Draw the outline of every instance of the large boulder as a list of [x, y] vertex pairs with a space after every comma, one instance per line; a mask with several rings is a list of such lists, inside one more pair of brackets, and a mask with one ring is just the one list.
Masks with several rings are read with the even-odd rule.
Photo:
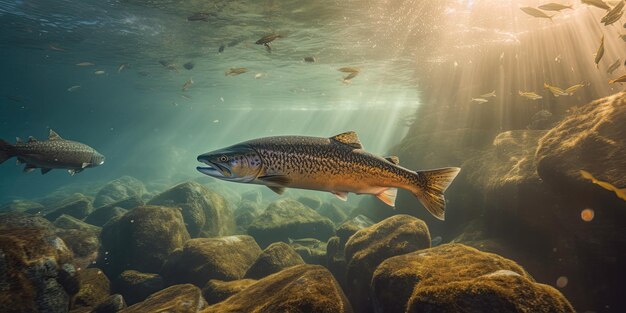
[[234, 217], [231, 209], [225, 198], [205, 186], [195, 182], [185, 182], [169, 189], [158, 195], [148, 202], [149, 204], [156, 205], [161, 205], [181, 208], [184, 220], [187, 226], [188, 231], [192, 237], [199, 237], [222, 236], [233, 234], [235, 231], [235, 226]]
[[367, 217], [363, 215], [358, 215], [344, 222], [337, 228], [336, 233], [340, 240], [341, 245], [345, 245], [350, 237], [359, 231], [365, 228], [372, 226], [375, 223]]
[[94, 211], [85, 218], [85, 222], [93, 225], [100, 226], [104, 226], [108, 222], [122, 217], [129, 210], [119, 207], [109, 206], [105, 206]]
[[272, 202], [263, 213], [248, 226], [248, 233], [256, 239], [263, 248], [274, 242], [282, 241], [287, 242], [289, 238], [316, 238], [326, 242], [334, 233], [334, 224], [327, 218], [322, 216], [314, 210], [297, 201], [287, 198]]
[[43, 218], [19, 213], [0, 214], [0, 287], [0, 312], [67, 312], [71, 296], [78, 291], [78, 283], [75, 269], [72, 263], [72, 253], [61, 239], [55, 235], [53, 226]]
[[347, 264], [347, 278], [348, 295], [356, 311], [361, 312], [371, 312], [372, 306], [370, 299], [369, 284], [376, 267], [385, 260], [391, 257], [423, 249], [430, 248], [431, 239], [427, 226], [423, 221], [408, 215], [396, 215], [355, 233], [348, 241], [345, 246], [345, 257]]
[[93, 210], [91, 198], [85, 196], [79, 193], [80, 196], [70, 202], [63, 203], [51, 212], [45, 215], [46, 218], [53, 221], [59, 217], [64, 214], [74, 217], [81, 220], [90, 214]]
[[235, 211], [235, 221], [239, 231], [245, 232], [248, 227], [263, 211], [260, 204], [256, 202], [243, 199], [239, 204]]
[[33, 212], [33, 214], [44, 210], [44, 206], [40, 203], [26, 200], [13, 200], [0, 206], [0, 212]]
[[124, 298], [127, 304], [131, 305], [142, 301], [152, 294], [165, 288], [165, 284], [163, 279], [160, 275], [151, 273], [144, 273], [132, 270], [128, 270], [121, 273], [115, 281], [115, 288]]
[[75, 264], [81, 267], [85, 267], [96, 260], [97, 254], [100, 246], [99, 237], [101, 228], [84, 222], [68, 215], [63, 214], [55, 220], [53, 224], [57, 227], [56, 234], [63, 240], [73, 253]]
[[119, 178], [109, 182], [99, 190], [94, 200], [93, 205], [97, 208], [129, 198], [137, 197], [140, 198], [147, 192], [143, 183], [137, 179], [129, 176], [123, 176]]
[[179, 285], [175, 285], [160, 291], [150, 296], [142, 302], [133, 305], [119, 312], [126, 313], [162, 312], [179, 313], [194, 313], [199, 312], [207, 306], [207, 302], [203, 299], [200, 288], [190, 284], [183, 284]]
[[114, 313], [118, 312], [127, 307], [125, 302], [123, 296], [119, 294], [113, 294], [108, 297], [103, 301], [101, 302], [90, 311], [90, 313]]
[[144, 272], [158, 272], [167, 258], [174, 250], [182, 248], [184, 243], [190, 238], [185, 226], [179, 209], [159, 206], [141, 206], [129, 212], [119, 219], [106, 224], [103, 228], [101, 234], [101, 250], [97, 264], [110, 277], [117, 277], [123, 270], [132, 269]]
[[96, 226], [86, 223], [81, 220], [68, 215], [63, 214], [56, 219], [53, 223], [54, 226], [60, 229], [73, 229], [97, 234], [101, 231], [101, 227]]
[[250, 267], [249, 267], [244, 276], [246, 278], [259, 279], [282, 270], [289, 267], [297, 265], [304, 264], [302, 257], [290, 246], [287, 244], [282, 242], [278, 242], [270, 245], [261, 253]]
[[379, 312], [451, 312], [461, 309], [465, 312], [574, 312], [573, 308], [560, 292], [549, 286], [536, 283], [526, 271], [514, 262], [494, 254], [484, 252], [459, 244], [448, 244], [432, 248], [390, 258], [385, 261], [377, 268], [371, 281], [371, 291], [374, 298], [375, 310]]
[[330, 272], [320, 265], [298, 265], [266, 277], [238, 293], [219, 303], [207, 308], [203, 313], [235, 313], [244, 312], [267, 313], [281, 312], [302, 313], [314, 312], [319, 313], [348, 313], [352, 312], [350, 304]]
[[164, 278], [168, 284], [190, 283], [202, 288], [209, 279], [230, 280], [242, 279], [246, 271], [253, 263], [261, 253], [262, 251], [252, 237], [243, 235], [214, 238], [198, 238], [192, 239], [186, 242], [183, 249], [175, 252], [168, 259], [161, 271]]
[[221, 302], [225, 300], [231, 296], [242, 291], [257, 281], [253, 279], [244, 279], [229, 281], [224, 281], [213, 279], [208, 281], [206, 285], [203, 287], [202, 292], [203, 295], [208, 304], [215, 304]]
[[289, 239], [289, 245], [293, 248], [295, 252], [299, 254], [304, 261], [308, 264], [312, 264], [325, 265], [326, 243], [319, 240], [315, 238], [302, 238], [300, 239]]
[[80, 289], [73, 299], [72, 309], [84, 307], [91, 308], [106, 300], [109, 296], [111, 290], [110, 281], [100, 269], [96, 268], [89, 268], [78, 271], [78, 276]]

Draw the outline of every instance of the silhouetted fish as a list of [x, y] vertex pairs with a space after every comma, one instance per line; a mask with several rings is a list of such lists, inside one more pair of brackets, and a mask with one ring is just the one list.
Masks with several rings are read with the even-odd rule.
[[341, 199], [346, 201], [348, 192], [360, 194], [373, 194], [390, 206], [394, 206], [398, 187], [413, 193], [433, 216], [443, 221], [445, 213], [445, 201], [443, 193], [461, 169], [453, 167], [424, 171], [413, 171], [399, 166], [397, 156], [384, 158], [365, 152], [355, 132], [347, 132], [329, 138], [296, 136], [267, 137], [248, 141], [198, 156], [198, 160], [209, 166], [196, 168], [202, 173], [223, 180], [244, 183], [265, 185], [280, 195], [287, 188], [297, 188], [331, 192]]
[[187, 20], [190, 21], [203, 21], [207, 22], [209, 19], [210, 15], [208, 13], [204, 13], [198, 12], [200, 13], [195, 13], [190, 16], [187, 17]]
[[98, 166], [104, 163], [105, 157], [90, 146], [77, 142], [63, 139], [54, 131], [50, 129], [49, 139], [45, 141], [39, 141], [32, 137], [25, 143], [18, 137], [17, 142], [14, 146], [1, 139], [0, 140], [0, 164], [13, 157], [17, 158], [17, 164], [25, 163], [24, 172], [30, 172], [37, 168], [41, 168], [41, 173], [45, 174], [52, 169], [67, 169], [71, 175], [83, 171], [85, 168]]

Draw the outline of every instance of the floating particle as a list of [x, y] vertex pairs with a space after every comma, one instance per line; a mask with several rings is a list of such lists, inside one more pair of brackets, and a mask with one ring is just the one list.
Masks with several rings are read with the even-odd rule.
[[556, 286], [559, 288], [565, 288], [567, 286], [568, 282], [568, 278], [565, 276], [560, 276], [556, 281]]
[[587, 209], [582, 210], [581, 213], [581, 219], [586, 222], [589, 222], [593, 220], [595, 214], [593, 209], [585, 208]]

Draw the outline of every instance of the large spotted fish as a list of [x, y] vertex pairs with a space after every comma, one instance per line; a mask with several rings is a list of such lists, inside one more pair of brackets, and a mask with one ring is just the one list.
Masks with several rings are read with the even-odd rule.
[[0, 164], [13, 157], [17, 157], [17, 164], [25, 163], [24, 172], [30, 172], [40, 167], [42, 175], [53, 169], [66, 169], [72, 175], [82, 171], [86, 168], [95, 167], [104, 164], [105, 157], [90, 146], [77, 142], [63, 139], [54, 131], [50, 130], [48, 140], [43, 141], [39, 141], [31, 136], [27, 142], [23, 142], [20, 138], [17, 138], [17, 143], [13, 146], [0, 138]]
[[398, 187], [412, 192], [432, 215], [443, 221], [445, 212], [445, 201], [443, 193], [461, 169], [453, 167], [421, 171], [413, 171], [399, 166], [397, 157], [384, 158], [365, 152], [355, 132], [347, 132], [328, 138], [296, 136], [284, 136], [261, 138], [248, 141], [197, 156], [199, 161], [207, 165], [196, 169], [202, 173], [223, 180], [244, 183], [265, 185], [280, 194], [287, 188], [297, 188], [331, 192], [344, 201], [350, 192], [360, 194], [373, 194], [389, 206], [394, 206]]

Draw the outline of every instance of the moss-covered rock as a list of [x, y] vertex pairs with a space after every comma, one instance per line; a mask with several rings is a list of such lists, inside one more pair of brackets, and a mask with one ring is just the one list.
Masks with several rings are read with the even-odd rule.
[[127, 306], [122, 295], [118, 294], [113, 294], [108, 297], [103, 301], [98, 304], [97, 306], [92, 309], [90, 313], [114, 313], [118, 312], [127, 307]]
[[371, 226], [360, 230], [348, 239], [345, 248], [345, 257], [347, 264], [347, 292], [353, 306], [358, 312], [370, 312], [372, 308], [369, 290], [369, 284], [376, 267], [385, 260], [391, 257], [423, 249], [430, 248], [431, 239], [426, 223], [414, 217], [406, 215], [396, 215]]
[[208, 307], [203, 313], [235, 313], [244, 312], [267, 313], [283, 312], [300, 313], [310, 312], [323, 313], [348, 313], [352, 312], [350, 304], [330, 272], [321, 266], [313, 265], [298, 265], [266, 277], [240, 292], [217, 304]]
[[164, 278], [168, 284], [185, 283], [190, 283], [200, 287], [204, 286], [208, 280], [212, 279], [227, 280], [233, 280], [242, 278], [247, 270], [261, 253], [262, 251], [252, 237], [243, 235], [214, 238], [198, 238], [192, 239], [186, 242], [183, 249], [175, 252], [168, 259], [161, 271]]
[[336, 224], [334, 225], [339, 225], [346, 220], [348, 216], [348, 212], [343, 208], [341, 206], [331, 202], [326, 202], [321, 205], [317, 210], [319, 214], [328, 218]]
[[293, 239], [289, 238], [289, 245], [293, 248], [295, 252], [299, 254], [306, 264], [310, 264], [325, 265], [326, 243], [314, 238], [309, 238]]
[[74, 229], [89, 232], [96, 233], [96, 234], [100, 232], [101, 228], [87, 223], [68, 215], [63, 214], [56, 219], [53, 223], [54, 226], [61, 229]]
[[205, 299], [209, 305], [214, 304], [221, 302], [225, 300], [231, 296], [238, 293], [242, 291], [251, 285], [257, 282], [257, 280], [251, 279], [244, 279], [229, 281], [224, 281], [212, 279], [208, 281], [206, 285], [202, 288], [202, 293]]
[[34, 212], [33, 215], [35, 212], [44, 211], [44, 206], [37, 202], [26, 200], [13, 200], [0, 206], [0, 212]]
[[274, 242], [282, 241], [287, 242], [289, 238], [316, 238], [325, 241], [334, 234], [334, 224], [327, 218], [322, 216], [314, 210], [297, 201], [287, 198], [272, 202], [265, 211], [257, 218], [252, 223], [248, 228], [248, 233], [256, 239], [263, 248]]
[[123, 176], [119, 178], [109, 182], [100, 189], [96, 195], [93, 205], [97, 208], [123, 200], [136, 197], [142, 199], [143, 194], [147, 193], [146, 189], [143, 183], [137, 179], [130, 176]]
[[297, 201], [312, 209], [316, 210], [320, 208], [322, 204], [322, 201], [320, 197], [316, 195], [305, 195], [297, 198]]
[[144, 273], [132, 270], [126, 270], [119, 275], [115, 281], [115, 289], [124, 296], [127, 304], [131, 305], [143, 301], [150, 295], [165, 288], [165, 284], [163, 279], [160, 275], [152, 273]]
[[128, 210], [120, 207], [105, 206], [94, 211], [85, 218], [85, 222], [94, 225], [102, 227], [108, 222], [115, 219], [120, 218], [126, 213], [128, 212]]
[[300, 255], [290, 246], [287, 244], [282, 242], [278, 242], [270, 245], [260, 254], [244, 275], [244, 278], [259, 279], [282, 270], [289, 267], [297, 265], [304, 264], [304, 262]]
[[525, 270], [514, 262], [494, 254], [484, 252], [459, 244], [448, 244], [391, 258], [383, 262], [377, 269], [372, 279], [371, 286], [377, 310], [387, 312], [448, 312], [460, 310], [471, 312], [495, 311], [500, 312], [575, 312], [567, 300], [554, 288], [536, 283]]
[[68, 203], [64, 203], [55, 209], [51, 212], [45, 215], [48, 220], [53, 221], [59, 217], [64, 214], [74, 217], [81, 220], [90, 214], [93, 210], [91, 199], [85, 196], [81, 195], [82, 196]]
[[122, 199], [118, 201], [98, 207], [95, 208], [94, 211], [98, 211], [104, 209], [108, 209], [116, 207], [128, 210], [130, 210], [136, 207], [141, 206], [145, 204], [142, 198], [136, 195], [130, 197]]
[[109, 277], [117, 277], [123, 270], [132, 269], [144, 272], [158, 272], [167, 258], [174, 250], [182, 248], [183, 244], [190, 238], [183, 221], [180, 210], [174, 208], [155, 206], [142, 206], [130, 211], [119, 219], [106, 224], [103, 228], [101, 234], [101, 241], [102, 245], [97, 264]]
[[74, 255], [74, 263], [80, 267], [85, 267], [87, 266], [97, 259], [97, 255], [100, 247], [100, 241], [99, 243], [98, 233], [75, 229], [60, 229], [56, 231], [57, 236], [63, 240]]
[[110, 294], [111, 288], [109, 279], [106, 276], [99, 268], [89, 268], [78, 271], [78, 276], [80, 289], [73, 299], [72, 309], [83, 307], [94, 307], [107, 299]]
[[259, 204], [262, 202], [262, 195], [259, 189], [255, 188], [255, 189], [248, 190], [242, 193], [241, 196], [241, 201], [250, 201]]
[[235, 211], [235, 220], [237, 227], [239, 231], [244, 232], [253, 221], [262, 213], [262, 209], [259, 203], [253, 201], [247, 200], [242, 200], [239, 204]]
[[207, 302], [203, 299], [200, 288], [190, 284], [183, 284], [179, 285], [175, 285], [160, 291], [150, 296], [142, 302], [133, 305], [119, 312], [128, 313], [162, 312], [179, 313], [194, 313], [199, 312], [207, 306]]
[[374, 225], [373, 221], [367, 217], [363, 215], [358, 215], [344, 222], [337, 228], [336, 233], [339, 238], [342, 245], [345, 245], [350, 237], [360, 230]]
[[235, 233], [235, 226], [234, 217], [231, 209], [225, 198], [205, 186], [195, 182], [185, 182], [169, 189], [158, 195], [148, 202], [149, 204], [156, 205], [161, 205], [181, 208], [183, 217], [191, 237], [222, 236], [229, 235]]
[[72, 263], [72, 253], [61, 239], [55, 235], [54, 228], [51, 223], [40, 217], [19, 213], [5, 213], [0, 215], [0, 287], [0, 312], [67, 312], [69, 305], [70, 296], [77, 291], [77, 281], [74, 267]]

